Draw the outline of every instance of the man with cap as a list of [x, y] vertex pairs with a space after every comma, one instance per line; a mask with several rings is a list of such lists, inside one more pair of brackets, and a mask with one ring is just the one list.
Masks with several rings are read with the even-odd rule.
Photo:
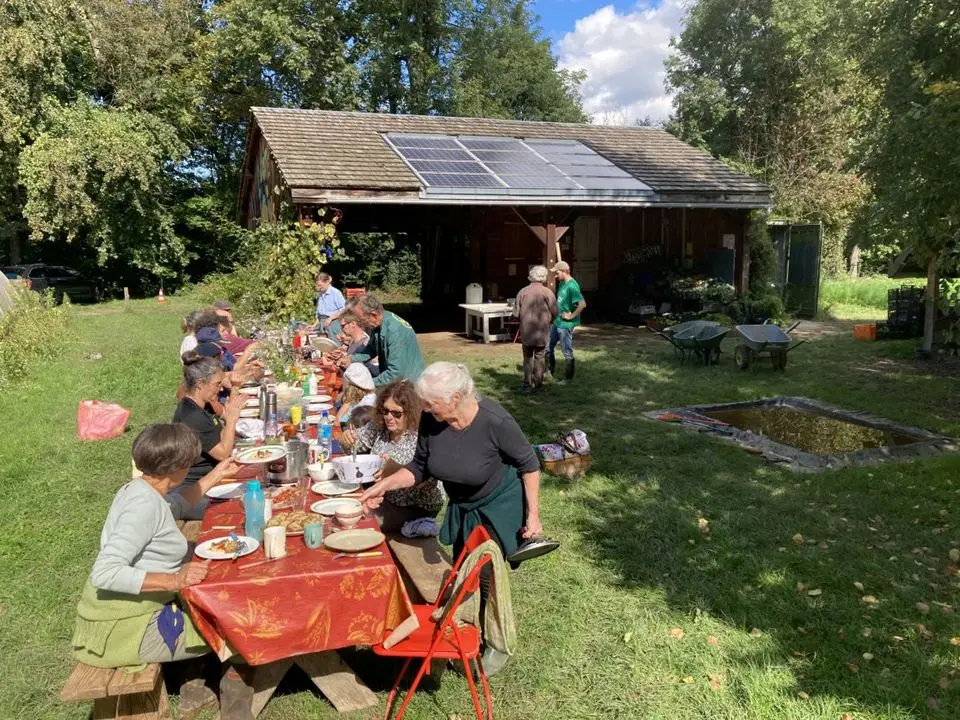
[[221, 325], [226, 327], [227, 332], [236, 336], [236, 330], [232, 314], [232, 305], [228, 300], [222, 299], [214, 301], [214, 313], [222, 319]]
[[548, 368], [552, 376], [556, 377], [556, 368], [555, 347], [559, 344], [566, 363], [564, 380], [570, 382], [575, 376], [575, 362], [573, 350], [573, 329], [580, 325], [580, 315], [587, 305], [577, 282], [570, 273], [570, 265], [564, 261], [559, 261], [550, 269], [555, 274], [557, 283], [557, 307], [559, 312], [551, 328], [547, 358]]
[[379, 387], [399, 378], [405, 378], [413, 382], [419, 377], [425, 366], [415, 333], [410, 324], [393, 313], [385, 310], [381, 302], [374, 295], [364, 294], [352, 300], [349, 308], [370, 336], [370, 341], [367, 347], [352, 356], [345, 356], [341, 362], [345, 367], [350, 361], [364, 363], [376, 357], [380, 371], [374, 379], [375, 386]]
[[336, 339], [340, 329], [338, 319], [343, 312], [346, 304], [343, 293], [332, 285], [333, 279], [331, 275], [325, 272], [319, 272], [316, 278], [317, 301], [316, 306], [316, 320], [312, 327], [325, 334], [332, 339]]

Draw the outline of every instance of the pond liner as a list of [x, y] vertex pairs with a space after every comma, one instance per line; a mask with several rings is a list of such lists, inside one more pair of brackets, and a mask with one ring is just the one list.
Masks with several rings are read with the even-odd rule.
[[[847, 467], [876, 466], [891, 460], [910, 460], [960, 452], [960, 440], [919, 428], [909, 426], [864, 412], [847, 410], [810, 398], [786, 396], [770, 398], [730, 403], [712, 404], [654, 410], [642, 414], [649, 419], [660, 422], [667, 422], [730, 442], [752, 453], [759, 454], [768, 461], [796, 472], [815, 473]], [[744, 430], [707, 416], [710, 412], [758, 409], [771, 407], [783, 407], [881, 431], [916, 438], [915, 442], [876, 448], [869, 448], [848, 452], [823, 454], [813, 453], [772, 440], [750, 430]]]

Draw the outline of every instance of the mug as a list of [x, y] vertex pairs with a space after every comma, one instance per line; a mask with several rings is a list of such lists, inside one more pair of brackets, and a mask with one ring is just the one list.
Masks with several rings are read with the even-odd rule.
[[286, 556], [286, 531], [284, 527], [269, 527], [264, 530], [263, 540], [264, 553], [268, 559], [280, 558]]
[[317, 549], [323, 545], [324, 529], [322, 521], [307, 522], [303, 527], [303, 536], [306, 547], [312, 549]]

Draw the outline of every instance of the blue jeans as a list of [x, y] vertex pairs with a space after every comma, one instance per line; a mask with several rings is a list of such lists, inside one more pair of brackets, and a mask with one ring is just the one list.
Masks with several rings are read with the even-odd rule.
[[560, 344], [562, 354], [565, 359], [570, 360], [574, 359], [573, 346], [573, 329], [569, 328], [561, 328], [554, 325], [551, 328], [549, 342], [548, 354], [552, 356], [558, 343]]

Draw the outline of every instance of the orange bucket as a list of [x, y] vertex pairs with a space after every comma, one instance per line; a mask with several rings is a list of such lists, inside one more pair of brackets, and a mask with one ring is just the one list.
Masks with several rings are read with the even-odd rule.
[[867, 341], [875, 341], [877, 337], [876, 324], [858, 324], [853, 326], [853, 334], [855, 339]]

